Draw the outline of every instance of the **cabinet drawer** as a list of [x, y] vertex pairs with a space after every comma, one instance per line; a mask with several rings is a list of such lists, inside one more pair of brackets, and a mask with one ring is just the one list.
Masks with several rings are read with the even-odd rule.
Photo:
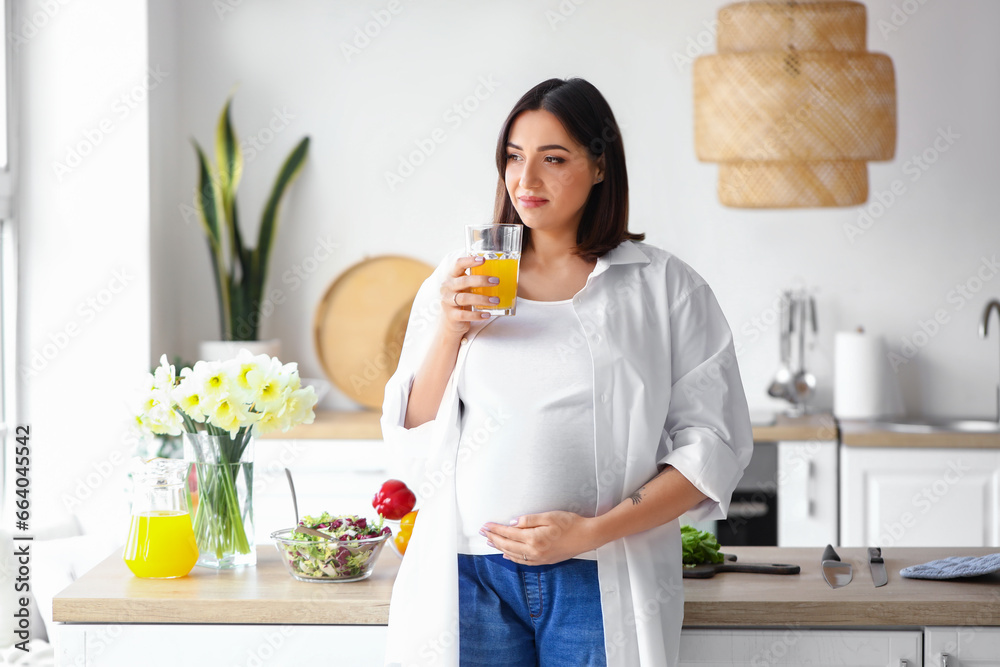
[[904, 659], [910, 667], [920, 667], [922, 659], [922, 634], [919, 630], [903, 631], [819, 630], [796, 627], [767, 629], [684, 629], [681, 634], [679, 661], [679, 667], [732, 667], [737, 665], [754, 667], [783, 665], [799, 667], [806, 664], [815, 667], [899, 667]]
[[120, 667], [124, 665], [141, 665], [145, 667], [177, 667], [181, 665], [241, 665], [282, 666], [317, 664], [318, 647], [325, 647], [333, 658], [322, 664], [348, 664], [354, 667], [379, 667], [383, 666], [387, 626], [233, 625], [58, 624], [57, 664], [61, 667]]
[[950, 656], [947, 667], [1000, 667], [1000, 628], [992, 627], [927, 627], [925, 631], [925, 652], [927, 657], [925, 667], [945, 667], [944, 655]]

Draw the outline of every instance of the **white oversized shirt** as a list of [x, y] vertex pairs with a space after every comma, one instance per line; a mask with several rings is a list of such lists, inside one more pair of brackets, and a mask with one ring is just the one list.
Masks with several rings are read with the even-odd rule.
[[[457, 503], [459, 514], [459, 553], [481, 555], [501, 553], [478, 532], [487, 521], [505, 525], [522, 515], [562, 509], [588, 517], [595, 517], [597, 476], [593, 430], [593, 368], [584, 333], [570, 300], [541, 302], [517, 298], [515, 317], [502, 317], [481, 331], [469, 345], [466, 361], [457, 379], [457, 389], [463, 408], [461, 418], [462, 444], [456, 466]], [[596, 550], [582, 554], [583, 558], [596, 559]]]
[[[752, 453], [752, 432], [730, 328], [709, 286], [690, 267], [666, 251], [647, 244], [625, 241], [602, 257], [572, 302], [585, 334], [593, 366], [594, 441], [597, 461], [597, 512], [601, 515], [621, 503], [666, 465], [673, 466], [708, 497], [688, 514], [698, 520], [725, 518], [732, 493]], [[413, 304], [398, 368], [386, 386], [381, 424], [384, 440], [413, 462], [407, 483], [417, 492], [420, 511], [393, 589], [385, 665], [457, 667], [459, 631], [455, 465], [460, 453], [460, 417], [456, 381], [468, 355], [468, 343], [496, 319], [473, 323], [462, 345], [435, 419], [410, 430], [403, 426], [410, 386], [437, 332], [441, 312], [440, 287], [462, 251], [451, 252], [421, 287]], [[675, 521], [599, 546], [597, 556], [608, 667], [659, 667], [676, 665], [683, 612], [683, 592], [679, 523]]]

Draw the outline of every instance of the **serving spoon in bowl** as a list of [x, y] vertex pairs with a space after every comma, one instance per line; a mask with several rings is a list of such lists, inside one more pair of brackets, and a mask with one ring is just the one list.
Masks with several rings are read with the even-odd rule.
[[292, 532], [307, 534], [328, 540], [333, 540], [338, 539], [316, 529], [300, 525], [299, 512], [297, 502], [297, 497], [292, 476], [290, 471], [286, 466], [285, 471], [292, 497], [296, 520], [295, 527]]

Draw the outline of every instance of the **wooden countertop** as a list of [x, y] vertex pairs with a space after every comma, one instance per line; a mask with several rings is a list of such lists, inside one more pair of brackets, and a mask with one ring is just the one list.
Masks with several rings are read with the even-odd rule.
[[281, 562], [276, 547], [268, 544], [258, 546], [258, 563], [255, 567], [220, 571], [196, 566], [188, 576], [175, 579], [145, 579], [134, 577], [122, 559], [120, 548], [53, 598], [53, 619], [59, 622], [301, 624], [386, 624], [392, 585], [401, 560], [387, 547], [383, 548], [372, 575], [364, 581], [347, 583], [304, 583], [292, 578]]
[[1000, 448], [1000, 433], [938, 432], [929, 433], [889, 431], [878, 427], [871, 422], [862, 420], [841, 420], [839, 424], [843, 444], [855, 447], [900, 447], [933, 448]]
[[[383, 439], [379, 421], [381, 417], [380, 411], [359, 410], [355, 411], [318, 411], [313, 424], [301, 425], [283, 433], [273, 433], [260, 437], [264, 439]], [[832, 415], [826, 413], [793, 417], [777, 414], [773, 423], [766, 425], [757, 425], [753, 427], [754, 440], [758, 442], [775, 441], [807, 441], [811, 440], [836, 441], [838, 437], [837, 425]]]
[[[823, 441], [842, 441], [845, 445], [863, 447], [1000, 448], [1000, 433], [905, 433], [880, 429], [875, 423], [861, 420], [837, 420], [829, 412], [795, 417], [777, 414], [771, 424], [753, 426], [754, 442]], [[261, 437], [265, 440], [274, 439], [381, 440], [380, 412], [368, 410], [352, 411], [318, 411], [313, 424], [298, 426], [284, 433], [272, 433]]]
[[1000, 548], [902, 548], [882, 549], [889, 583], [882, 587], [873, 586], [865, 548], [837, 548], [841, 560], [853, 564], [853, 581], [845, 587], [833, 590], [823, 580], [820, 567], [822, 548], [732, 547], [723, 551], [737, 554], [739, 562], [790, 563], [801, 565], [800, 575], [762, 575], [725, 572], [707, 580], [685, 579], [685, 626], [795, 625], [808, 626], [923, 626], [927, 625], [1000, 626], [1000, 577], [996, 574], [974, 580], [940, 581], [907, 579], [898, 575], [901, 568], [955, 555], [979, 556], [997, 552]]
[[260, 437], [263, 439], [365, 439], [382, 440], [382, 434], [380, 424], [381, 412], [369, 410], [359, 410], [355, 411], [317, 411], [314, 422], [310, 424], [303, 424], [295, 427], [286, 432], [275, 432]]
[[771, 425], [753, 425], [753, 437], [755, 442], [804, 441], [838, 441], [838, 431], [837, 424], [832, 414], [826, 413], [820, 413], [793, 417], [780, 414], [776, 415]]
[[[927, 625], [1000, 626], [1000, 575], [964, 581], [932, 581], [903, 579], [899, 574], [900, 568], [952, 555], [983, 555], [996, 552], [998, 548], [901, 548], [884, 550], [889, 583], [880, 589], [873, 587], [864, 548], [838, 548], [841, 559], [854, 565], [854, 579], [848, 586], [834, 590], [823, 581], [820, 569], [821, 548], [731, 547], [724, 551], [737, 554], [739, 562], [793, 563], [802, 566], [800, 575], [718, 574], [710, 580], [684, 579], [685, 626], [922, 626]], [[138, 579], [128, 570], [117, 551], [57, 595], [53, 602], [54, 621], [77, 623], [387, 624], [391, 586], [398, 570], [399, 559], [385, 548], [369, 580], [346, 584], [317, 584], [298, 582], [288, 575], [271, 544], [259, 546], [257, 567], [223, 572], [196, 567], [188, 577], [171, 580]]]

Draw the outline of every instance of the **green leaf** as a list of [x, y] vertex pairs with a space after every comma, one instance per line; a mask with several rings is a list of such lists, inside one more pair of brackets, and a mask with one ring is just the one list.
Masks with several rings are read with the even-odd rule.
[[209, 241], [209, 248], [219, 301], [221, 325], [223, 339], [228, 340], [231, 332], [229, 276], [226, 265], [222, 240], [220, 208], [220, 196], [218, 184], [212, 177], [208, 161], [199, 143], [193, 141], [198, 160], [198, 171], [197, 190], [195, 200], [204, 231]]
[[682, 562], [686, 565], [696, 565], [706, 563], [721, 563], [724, 558], [720, 551], [721, 547], [715, 536], [708, 532], [698, 530], [690, 525], [681, 526], [682, 549]]
[[235, 202], [236, 192], [243, 172], [243, 154], [231, 121], [231, 113], [232, 95], [227, 100], [220, 114], [217, 125], [215, 148], [219, 174], [219, 187], [221, 195], [221, 205], [226, 233], [230, 246], [230, 265], [235, 275], [235, 267], [239, 264], [241, 276], [245, 270], [244, 263], [245, 250], [239, 232]]
[[296, 178], [307, 156], [310, 138], [305, 136], [291, 152], [281, 168], [276, 178], [262, 216], [257, 248], [252, 253], [251, 271], [249, 276], [251, 303], [259, 303], [265, 282], [269, 256], [277, 233], [278, 221], [278, 210], [284, 193], [289, 184]]
[[231, 202], [241, 179], [243, 168], [243, 158], [242, 151], [231, 122], [231, 109], [232, 97], [230, 96], [227, 100], [218, 120], [216, 135], [216, 160], [219, 167], [220, 184], [224, 196]]
[[233, 340], [240, 340], [253, 341], [258, 339], [257, 334], [259, 326], [259, 318], [252, 316], [252, 306], [254, 302], [251, 291], [253, 283], [251, 266], [253, 250], [245, 246], [242, 239], [237, 212], [237, 205], [235, 200], [232, 205], [232, 220], [231, 229], [233, 233], [233, 245], [237, 250], [234, 265], [238, 264], [239, 268], [238, 277], [234, 267], [232, 279], [232, 304]]

